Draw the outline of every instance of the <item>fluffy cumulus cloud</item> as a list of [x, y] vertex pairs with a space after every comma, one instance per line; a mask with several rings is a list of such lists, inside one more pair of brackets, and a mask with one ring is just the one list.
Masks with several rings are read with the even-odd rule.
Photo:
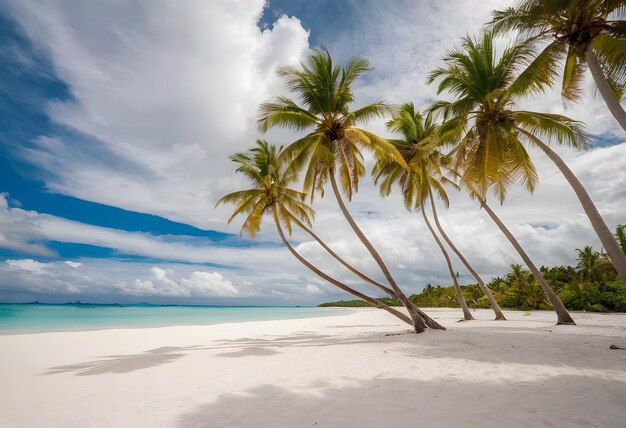
[[11, 1], [6, 9], [14, 17], [37, 47], [48, 54], [58, 77], [69, 86], [72, 99], [51, 101], [47, 110], [51, 120], [68, 131], [40, 137], [21, 155], [47, 172], [47, 186], [54, 191], [135, 211], [151, 213], [201, 226], [223, 227], [222, 218], [214, 225], [213, 204], [223, 192], [232, 188], [227, 156], [250, 145], [255, 139], [257, 105], [281, 89], [275, 71], [278, 66], [296, 62], [308, 47], [308, 35], [296, 17], [281, 16], [270, 28], [259, 30], [257, 21], [264, 8], [264, 0], [234, 1], [184, 1], [159, 0], [152, 2], [79, 3], [68, 1], [40, 2]]
[[157, 267], [153, 267], [150, 270], [153, 278], [146, 280], [136, 279], [131, 283], [120, 282], [117, 284], [122, 293], [138, 296], [159, 296], [182, 297], [232, 297], [238, 295], [239, 292], [230, 281], [224, 279], [221, 274], [214, 272], [195, 271], [187, 278], [181, 278], [179, 281], [173, 278], [174, 274], [174, 270], [167, 270]]
[[[134, 297], [148, 296], [153, 297], [195, 298], [218, 297], [235, 297], [240, 293], [231, 281], [214, 271], [198, 270], [191, 271], [184, 265], [168, 265], [164, 268], [156, 266], [149, 268], [143, 263], [128, 263], [88, 260], [84, 263], [70, 261], [60, 262], [41, 262], [30, 259], [7, 259], [4, 265], [0, 265], [0, 271], [7, 277], [18, 280], [19, 286], [3, 282], [0, 287], [5, 292], [37, 292], [45, 294], [100, 295], [118, 294]], [[111, 276], [107, 269], [119, 269], [117, 278]]]

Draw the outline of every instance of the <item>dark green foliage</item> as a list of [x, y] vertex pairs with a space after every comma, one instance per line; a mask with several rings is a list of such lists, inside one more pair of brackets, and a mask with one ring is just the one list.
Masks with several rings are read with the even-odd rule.
[[626, 225], [619, 225], [616, 227], [616, 231], [615, 235], [618, 242], [624, 254], [626, 255]]
[[[626, 312], [626, 285], [619, 280], [611, 265], [604, 263], [605, 255], [586, 247], [583, 251], [579, 251], [578, 267], [566, 266], [542, 267], [541, 272], [546, 280], [561, 300], [567, 309], [600, 312]], [[509, 272], [503, 277], [496, 277], [488, 284], [500, 306], [507, 309], [530, 310], [550, 310], [551, 306], [542, 289], [530, 272], [517, 265], [511, 265]], [[418, 294], [411, 295], [409, 299], [419, 307], [460, 307], [453, 286], [428, 285]], [[461, 287], [469, 308], [489, 308], [489, 303], [476, 283]], [[361, 301], [324, 302], [321, 306], [363, 307], [371, 305]], [[399, 302], [389, 298], [383, 298], [378, 299], [391, 306], [400, 306]], [[599, 264], [601, 268], [595, 268]]]

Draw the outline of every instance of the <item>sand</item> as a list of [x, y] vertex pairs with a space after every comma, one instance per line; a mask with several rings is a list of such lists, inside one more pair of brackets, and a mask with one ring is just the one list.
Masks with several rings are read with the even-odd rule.
[[450, 329], [445, 332], [431, 331], [418, 335], [408, 333], [406, 327], [382, 311], [363, 309], [348, 315], [320, 318], [239, 323], [204, 326], [47, 333], [0, 336], [0, 427], [511, 427], [626, 427], [626, 350], [610, 349], [610, 344], [626, 348], [626, 314], [573, 314], [579, 326], [554, 326], [555, 316], [549, 312], [504, 312], [510, 321], [493, 321], [488, 310], [475, 311], [476, 321], [458, 323], [459, 310], [441, 309], [427, 311]]

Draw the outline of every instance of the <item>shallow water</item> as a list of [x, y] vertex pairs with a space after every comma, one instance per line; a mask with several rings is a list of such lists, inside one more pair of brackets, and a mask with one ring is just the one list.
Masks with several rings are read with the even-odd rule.
[[290, 319], [329, 316], [347, 314], [352, 310], [339, 308], [295, 307], [235, 307], [213, 306], [170, 306], [146, 305], [44, 304], [0, 304], [0, 334], [11, 334], [58, 331], [74, 331], [116, 328], [133, 328], [184, 325], [205, 325], [234, 322]]

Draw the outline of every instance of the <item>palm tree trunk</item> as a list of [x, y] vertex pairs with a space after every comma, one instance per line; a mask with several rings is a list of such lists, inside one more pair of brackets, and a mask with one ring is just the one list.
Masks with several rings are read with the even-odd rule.
[[273, 210], [273, 215], [276, 227], [283, 243], [296, 259], [317, 275], [339, 288], [371, 304], [377, 308], [382, 309], [394, 315], [403, 321], [413, 326], [415, 333], [419, 333], [425, 330], [424, 326], [420, 331], [416, 327], [413, 319], [375, 299], [354, 290], [324, 273], [306, 260], [290, 245], [284, 234], [277, 214], [275, 210]]
[[626, 283], [626, 259], [616, 239], [607, 226], [589, 195], [582, 184], [561, 158], [551, 149], [544, 143], [537, 139], [533, 139], [534, 143], [551, 159], [564, 176], [576, 194], [595, 231], [618, 274], [622, 282]]
[[464, 320], [472, 320], [474, 319], [468, 307], [466, 302], [454, 271], [452, 265], [450, 258], [445, 248], [441, 242], [439, 238], [435, 232], [425, 212], [425, 208], [422, 203], [421, 211], [423, 216], [424, 221], [440, 249], [444, 257], [447, 264], [450, 275], [452, 279], [457, 298], [464, 315]]
[[[311, 230], [302, 223], [296, 219], [293, 219], [299, 227], [309, 234], [312, 237], [334, 258], [345, 267], [357, 276], [363, 280], [384, 292], [394, 299], [397, 299], [395, 292], [391, 289], [365, 275], [365, 274], [355, 268], [340, 257]], [[410, 302], [414, 309], [422, 318], [428, 327], [441, 330], [447, 330], [442, 325], [437, 322], [418, 308], [411, 302]]]
[[394, 298], [397, 298], [393, 290], [374, 280], [355, 268], [338, 255], [318, 236], [310, 229], [303, 224], [298, 221], [297, 225], [314, 239], [334, 258], [342, 265], [361, 279], [370, 284]]
[[477, 282], [479, 286], [486, 296], [489, 302], [491, 308], [494, 312], [497, 320], [507, 320], [503, 314], [490, 289], [485, 284], [482, 279], [469, 263], [466, 259], [449, 238], [440, 224], [437, 213], [432, 191], [429, 186], [429, 198], [430, 198], [433, 215], [434, 220], [437, 228], [442, 237], [468, 270]]
[[337, 201], [344, 216], [357, 236], [372, 256], [389, 282], [396, 296], [408, 311], [413, 321], [416, 332], [421, 332], [425, 327], [425, 323], [421, 316], [414, 308], [415, 308], [402, 291], [397, 284], [379, 254], [367, 238], [360, 229], [350, 214], [341, 197], [334, 175], [334, 170], [331, 170], [329, 174], [332, 188]]
[[532, 261], [528, 255], [508, 229], [486, 203], [486, 200], [478, 197], [481, 205], [489, 215], [516, 250], [522, 258], [539, 283], [542, 287], [553, 307], [557, 315], [557, 324], [575, 325], [575, 323], [566, 309], [563, 304], [547, 283], [539, 270]]
[[603, 98], [609, 110], [622, 128], [626, 131], [626, 113], [611, 89], [605, 77], [602, 69], [592, 48], [588, 47], [585, 52], [585, 59], [597, 86], [599, 91]]

